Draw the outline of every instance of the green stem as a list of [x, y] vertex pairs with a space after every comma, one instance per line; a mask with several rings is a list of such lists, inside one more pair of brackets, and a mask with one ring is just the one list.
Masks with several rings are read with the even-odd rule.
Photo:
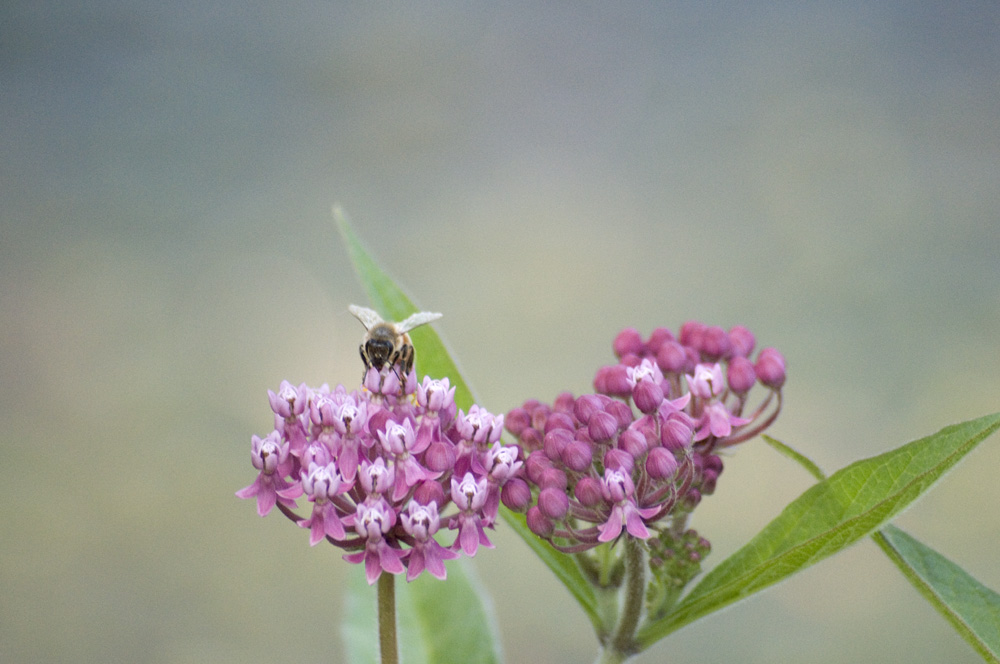
[[625, 536], [624, 541], [625, 574], [624, 597], [618, 623], [610, 640], [597, 659], [600, 664], [616, 664], [623, 662], [639, 651], [635, 636], [642, 613], [646, 582], [645, 561], [642, 544], [636, 538]]
[[377, 593], [378, 613], [378, 624], [380, 647], [380, 664], [398, 664], [398, 647], [397, 643], [394, 575], [384, 572], [379, 576]]

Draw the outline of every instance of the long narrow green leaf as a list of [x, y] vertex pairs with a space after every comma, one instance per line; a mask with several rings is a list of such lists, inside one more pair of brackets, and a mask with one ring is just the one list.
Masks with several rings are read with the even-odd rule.
[[[492, 629], [496, 624], [491, 605], [484, 601], [485, 594], [480, 587], [470, 564], [449, 564], [447, 581], [442, 582], [425, 574], [412, 583], [406, 583], [401, 576], [396, 578], [397, 626], [401, 661], [405, 664], [432, 664], [449, 661], [477, 664], [499, 664], [502, 660], [499, 637]], [[340, 628], [348, 662], [360, 664], [378, 664], [375, 588], [366, 584], [362, 568], [358, 568], [349, 581], [345, 601], [345, 615]]]
[[551, 569], [556, 576], [567, 588], [584, 610], [597, 632], [608, 628], [602, 624], [598, 608], [597, 599], [592, 585], [585, 577], [575, 559], [552, 548], [549, 544], [532, 533], [527, 525], [525, 516], [504, 508], [500, 513], [505, 522], [519, 534], [537, 556]]
[[881, 455], [854, 463], [807, 490], [746, 545], [710, 572], [682, 601], [670, 615], [643, 628], [638, 635], [641, 646], [647, 647], [664, 636], [705, 615], [751, 595], [843, 549], [871, 533], [927, 490], [977, 444], [1000, 427], [1000, 414], [995, 414], [950, 427]]
[[[387, 319], [400, 320], [417, 310], [411, 300], [380, 267], [358, 238], [342, 210], [334, 207], [334, 217], [360, 281], [366, 292], [373, 307]], [[525, 541], [557, 576], [577, 600], [595, 626], [599, 624], [597, 600], [591, 585], [587, 582], [574, 559], [555, 551], [528, 530], [523, 517], [504, 508], [500, 510], [504, 519]], [[459, 407], [468, 410], [474, 401], [473, 394], [437, 333], [429, 326], [423, 326], [410, 333], [417, 351], [419, 368], [422, 373], [436, 377], [448, 377], [451, 384], [456, 386], [455, 402]]]
[[1000, 664], [1000, 595], [980, 583], [956, 564], [891, 524], [872, 536], [875, 540], [911, 583], [924, 597], [987, 662]]
[[765, 434], [762, 434], [763, 440], [775, 450], [799, 464], [817, 480], [822, 481], [826, 479], [826, 476], [816, 463], [801, 453], [784, 443]]
[[[902, 573], [937, 611], [943, 615], [962, 637], [968, 641], [986, 661], [1000, 664], [1000, 595], [982, 585], [961, 568], [892, 524], [888, 524], [870, 536]], [[763, 439], [776, 450], [800, 464], [818, 480], [824, 480], [825, 476], [816, 464], [805, 456], [779, 441], [764, 434]]]

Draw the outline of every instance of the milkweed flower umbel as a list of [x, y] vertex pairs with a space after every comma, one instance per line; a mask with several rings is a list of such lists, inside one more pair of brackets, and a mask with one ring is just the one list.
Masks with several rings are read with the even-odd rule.
[[[764, 348], [752, 359], [756, 341], [752, 333], [742, 326], [726, 330], [692, 321], [684, 324], [677, 334], [659, 327], [645, 340], [633, 327], [621, 331], [612, 344], [618, 363], [597, 369], [592, 395], [560, 394], [551, 405], [531, 399], [506, 414], [505, 428], [518, 439], [525, 458], [522, 477], [530, 492], [527, 502], [521, 497], [529, 528], [560, 551], [578, 554], [623, 536], [646, 542], [652, 570], [679, 570], [678, 565], [663, 565], [662, 552], [683, 548], [694, 565], [707, 553], [708, 543], [686, 528], [688, 517], [704, 496], [713, 493], [724, 466], [720, 452], [762, 433], [779, 414], [786, 361], [776, 349]], [[751, 391], [756, 384], [762, 387], [760, 400], [751, 408]]]
[[[255, 481], [235, 494], [241, 498], [256, 498], [259, 515], [266, 516], [275, 506], [301, 527], [309, 529], [311, 546], [324, 540], [345, 550], [344, 560], [364, 564], [367, 581], [373, 584], [383, 572], [403, 573], [410, 582], [425, 571], [442, 580], [446, 575], [444, 562], [463, 553], [472, 557], [480, 546], [492, 547], [485, 531], [493, 528], [505, 485], [518, 480], [518, 448], [499, 443], [504, 419], [474, 405], [466, 413], [454, 404], [455, 389], [446, 378], [417, 380], [414, 370], [400, 379], [393, 367], [369, 368], [359, 389], [299, 386], [283, 381], [277, 392], [268, 392], [276, 428], [264, 438], [252, 436], [251, 462], [259, 472]], [[300, 497], [313, 505], [307, 517], [295, 512]], [[448, 545], [437, 541], [449, 531], [456, 531]]]

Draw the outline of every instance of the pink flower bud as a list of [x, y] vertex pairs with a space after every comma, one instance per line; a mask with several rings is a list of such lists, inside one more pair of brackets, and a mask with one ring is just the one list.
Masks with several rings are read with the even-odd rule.
[[665, 479], [670, 477], [677, 471], [678, 465], [673, 453], [665, 447], [657, 447], [650, 450], [646, 458], [645, 467], [649, 476], [655, 479]]
[[632, 457], [641, 457], [646, 451], [648, 446], [646, 436], [637, 428], [630, 428], [620, 434], [618, 441], [618, 446]]
[[545, 471], [553, 467], [553, 463], [542, 450], [537, 450], [530, 453], [526, 460], [524, 468], [529, 480], [535, 484], [539, 485]]
[[547, 488], [552, 487], [563, 491], [568, 485], [568, 480], [565, 472], [557, 468], [553, 467], [543, 471], [537, 483], [540, 488]]
[[523, 408], [515, 408], [506, 414], [505, 425], [509, 432], [516, 436], [520, 436], [521, 432], [530, 426], [531, 420], [529, 413]]
[[610, 449], [605, 453], [604, 460], [604, 464], [606, 469], [621, 471], [626, 474], [630, 474], [634, 467], [635, 460], [631, 454], [621, 449]]
[[580, 397], [575, 402], [573, 412], [578, 421], [586, 425], [593, 413], [602, 410], [608, 399], [605, 395], [588, 394]]
[[548, 418], [545, 424], [544, 432], [547, 434], [553, 430], [558, 429], [564, 429], [572, 432], [575, 428], [572, 416], [565, 412], [553, 412]]
[[679, 340], [682, 345], [694, 347], [700, 350], [701, 346], [701, 338], [703, 333], [707, 326], [701, 322], [692, 320], [682, 324], [680, 331]]
[[641, 355], [643, 348], [643, 344], [641, 336], [637, 329], [630, 327], [621, 331], [615, 338], [613, 342], [613, 347], [615, 355], [619, 358], [627, 354]]
[[424, 465], [430, 470], [436, 472], [441, 472], [450, 469], [454, 466], [456, 458], [456, 453], [453, 445], [447, 442], [441, 441], [436, 441], [430, 445], [425, 453], [424, 460]]
[[541, 490], [538, 500], [538, 506], [544, 516], [554, 520], [561, 520], [568, 513], [569, 501], [564, 491], [555, 487], [548, 487]]
[[574, 440], [565, 446], [561, 453], [561, 459], [565, 466], [571, 470], [578, 472], [584, 472], [589, 468], [593, 460], [593, 451], [590, 445], [582, 441]]
[[548, 418], [551, 413], [551, 408], [540, 403], [537, 407], [530, 411], [532, 419], [531, 424], [532, 427], [541, 431], [545, 430], [545, 425]]
[[554, 523], [542, 513], [538, 506], [536, 505], [529, 508], [526, 515], [527, 525], [531, 531], [540, 537], [547, 538], [551, 536], [554, 531]]
[[620, 360], [619, 364], [625, 366], [626, 368], [638, 366], [641, 362], [643, 358], [639, 355], [633, 354], [625, 354]]
[[691, 446], [693, 435], [693, 428], [687, 425], [679, 418], [669, 418], [663, 424], [661, 428], [661, 442], [664, 447], [672, 452], [679, 452]]
[[675, 337], [669, 329], [662, 327], [656, 327], [651, 333], [645, 345], [647, 353], [655, 356], [664, 343], [675, 341]]
[[575, 398], [571, 392], [564, 391], [557, 396], [553, 404], [553, 407], [556, 412], [567, 413], [572, 413], [574, 402], [575, 404]]
[[595, 391], [599, 393], [611, 396], [617, 396], [626, 397], [630, 395], [631, 389], [626, 372], [628, 367], [623, 364], [613, 365], [600, 368], [595, 375], [594, 384]]
[[504, 505], [510, 509], [517, 512], [524, 512], [531, 503], [532, 496], [530, 488], [524, 480], [518, 477], [515, 477], [508, 481], [501, 490], [501, 499]]
[[604, 443], [609, 441], [616, 435], [618, 428], [618, 423], [615, 417], [607, 412], [602, 411], [593, 414], [588, 424], [588, 432], [592, 440], [599, 443]]
[[737, 394], [742, 394], [748, 391], [753, 386], [756, 381], [756, 375], [753, 363], [744, 356], [735, 356], [730, 361], [727, 368], [727, 381], [730, 388]]
[[704, 469], [713, 471], [718, 474], [721, 473], [724, 465], [721, 457], [717, 455], [712, 454], [702, 457], [702, 465]]
[[635, 404], [638, 409], [645, 414], [649, 414], [654, 412], [658, 409], [664, 398], [664, 393], [659, 384], [651, 380], [644, 380], [636, 384], [632, 393], [632, 397]]
[[572, 431], [565, 429], [559, 428], [546, 433], [543, 442], [543, 448], [547, 456], [554, 461], [559, 460], [564, 448], [571, 442], [573, 442], [574, 438]]
[[728, 335], [721, 327], [715, 326], [706, 327], [702, 334], [700, 348], [703, 354], [710, 360], [715, 361], [729, 356], [731, 349], [731, 343]]
[[666, 373], [673, 373], [677, 374], [686, 372], [688, 368], [688, 357], [687, 353], [683, 347], [675, 341], [665, 342], [659, 349], [656, 355], [657, 364], [661, 370]]
[[601, 489], [601, 482], [595, 478], [591, 477], [584, 477], [577, 482], [574, 488], [574, 496], [584, 507], [594, 507], [604, 501]]
[[444, 490], [439, 482], [432, 480], [424, 480], [418, 484], [414, 492], [413, 499], [417, 502], [423, 505], [428, 505], [433, 502], [439, 506], [443, 505], [445, 500], [445, 495]]
[[618, 429], [623, 429], [627, 427], [632, 423], [634, 415], [632, 409], [625, 402], [617, 400], [611, 400], [605, 407], [605, 411], [615, 417]]
[[381, 408], [371, 416], [368, 421], [368, 431], [374, 439], [378, 439], [380, 430], [384, 431], [387, 422], [391, 416], [392, 412]]
[[536, 450], [541, 448], [543, 440], [542, 434], [539, 430], [532, 427], [528, 427], [521, 432], [519, 438], [524, 447], [529, 450]]
[[758, 356], [755, 368], [758, 379], [763, 385], [775, 389], [780, 389], [785, 381], [785, 361], [780, 352], [773, 348], [768, 347], [761, 350]]
[[748, 357], [752, 351], [755, 345], [755, 338], [752, 332], [744, 326], [734, 326], [729, 331], [729, 335], [733, 356], [737, 356]]
[[707, 469], [703, 471], [700, 489], [702, 495], [710, 495], [714, 493], [718, 477], [718, 474], [715, 470]]

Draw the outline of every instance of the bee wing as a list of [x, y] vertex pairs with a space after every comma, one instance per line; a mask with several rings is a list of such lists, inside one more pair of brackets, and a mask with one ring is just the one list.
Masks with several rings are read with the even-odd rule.
[[383, 320], [378, 313], [371, 309], [351, 304], [348, 308], [351, 313], [369, 330], [374, 326], [384, 321]]
[[397, 324], [397, 328], [400, 333], [405, 333], [419, 326], [429, 323], [442, 317], [442, 313], [424, 312], [419, 312], [413, 314], [403, 321]]

